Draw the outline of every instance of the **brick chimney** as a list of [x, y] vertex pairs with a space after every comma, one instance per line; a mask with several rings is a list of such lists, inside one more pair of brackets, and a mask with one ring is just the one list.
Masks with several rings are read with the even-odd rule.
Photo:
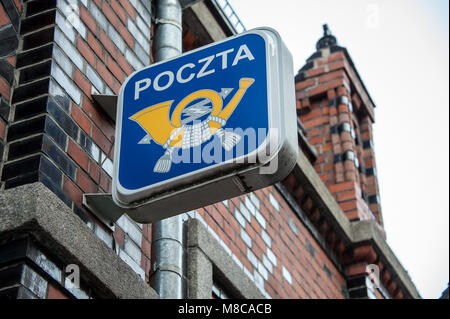
[[299, 71], [295, 79], [296, 84], [297, 114], [307, 133], [308, 142], [315, 147], [319, 155], [316, 160], [312, 162], [317, 172], [335, 198], [350, 221], [374, 219], [383, 227], [373, 143], [372, 128], [374, 121], [374, 104], [348, 53], [347, 49], [338, 45], [336, 38], [331, 32], [327, 25], [323, 25], [324, 32], [323, 37], [319, 39], [316, 45], [316, 52], [307, 59], [306, 63]]

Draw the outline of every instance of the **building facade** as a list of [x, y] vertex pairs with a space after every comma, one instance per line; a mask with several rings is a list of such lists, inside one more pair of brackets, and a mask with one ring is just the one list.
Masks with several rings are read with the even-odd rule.
[[[82, 194], [111, 193], [115, 127], [115, 99], [125, 78], [133, 72], [154, 62], [154, 35], [159, 23], [155, 15], [155, 0], [0, 0], [0, 298], [159, 298], [151, 281], [160, 266], [155, 258], [151, 224], [137, 224], [125, 214], [110, 226], [89, 208]], [[409, 276], [386, 243], [379, 196], [372, 133], [375, 106], [346, 49], [339, 46], [328, 28], [324, 26], [324, 36], [318, 41], [316, 50], [295, 77], [298, 123], [299, 156], [294, 169], [285, 180], [272, 186], [183, 214], [182, 268], [174, 270], [182, 277], [182, 298], [420, 298]], [[182, 1], [182, 51], [188, 51], [243, 31], [243, 26], [226, 1], [207, 0], [203, 1]]]

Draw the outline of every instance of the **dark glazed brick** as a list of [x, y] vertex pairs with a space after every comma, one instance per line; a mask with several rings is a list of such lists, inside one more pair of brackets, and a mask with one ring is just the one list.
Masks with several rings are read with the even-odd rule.
[[87, 224], [93, 224], [93, 222], [91, 218], [85, 213], [83, 209], [82, 209], [76, 205], [74, 205], [74, 213], [78, 216]]
[[8, 26], [0, 28], [0, 56], [8, 56], [15, 52], [17, 50], [19, 42], [18, 36], [17, 36], [16, 32], [12, 26], [13, 25], [8, 25]]
[[17, 142], [10, 144], [9, 149], [8, 156], [8, 160], [12, 160], [20, 158], [31, 154], [40, 152], [42, 148], [43, 139], [43, 135], [38, 135], [25, 140], [21, 140]]
[[40, 116], [42, 117], [35, 118], [15, 124], [11, 125], [8, 131], [8, 141], [12, 142], [13, 141], [36, 134], [41, 133], [46, 133], [53, 138], [54, 141], [63, 149], [65, 149], [67, 144], [67, 136], [57, 125], [50, 117], [46, 116]]
[[11, 286], [15, 285], [20, 284], [21, 279], [24, 265], [14, 265], [16, 266], [12, 266], [5, 269], [0, 270], [0, 288]]
[[11, 125], [8, 131], [7, 137], [8, 141], [13, 141], [33, 134], [40, 133], [44, 132], [45, 128], [46, 116], [41, 116], [43, 117], [36, 118], [16, 124]]
[[342, 154], [335, 154], [333, 159], [334, 163], [342, 162], [343, 161], [342, 156]]
[[11, 85], [13, 84], [14, 76], [14, 69], [12, 65], [5, 60], [0, 60], [0, 76], [2, 77]]
[[32, 49], [21, 53], [17, 55], [17, 58], [16, 67], [19, 68], [47, 59], [52, 57], [53, 47], [53, 43], [51, 43], [44, 46]]
[[27, 6], [26, 15], [28, 17], [37, 13], [45, 11], [54, 8], [56, 8], [56, 0], [46, 0], [44, 1], [31, 1], [27, 2]]
[[62, 173], [46, 156], [42, 155], [41, 158], [39, 174], [45, 174], [48, 178], [50, 180], [55, 184], [57, 185], [61, 185], [62, 183]]
[[71, 207], [72, 205], [72, 200], [65, 194], [61, 188], [60, 183], [58, 184], [53, 183], [45, 174], [41, 173], [40, 176], [39, 180], [49, 189], [61, 199], [67, 206]]
[[48, 60], [46, 61], [38, 64], [25, 68], [20, 71], [19, 81], [19, 85], [21, 85], [41, 78], [48, 77], [50, 74], [52, 62], [52, 60]]
[[307, 62], [311, 62], [309, 61], [322, 57], [322, 53], [321, 51], [317, 51], [311, 55], [307, 60]]
[[312, 257], [315, 257], [315, 250], [309, 241], [307, 241], [306, 244], [306, 248], [308, 252], [309, 252]]
[[17, 32], [19, 31], [20, 17], [19, 13], [13, 1], [11, 0], [1, 0], [1, 2], [10, 20], [16, 31]]
[[330, 53], [332, 53], [342, 51], [346, 51], [346, 49], [342, 47], [335, 45], [333, 46], [331, 46], [330, 49]]
[[13, 94], [12, 103], [15, 103], [36, 97], [43, 94], [48, 93], [50, 78], [45, 78], [47, 79], [44, 79], [20, 86], [16, 88], [15, 89]]
[[327, 276], [331, 279], [332, 279], [332, 275], [331, 271], [327, 266], [326, 264], [323, 264], [323, 269]]
[[41, 30], [37, 32], [26, 35], [23, 38], [23, 45], [22, 50], [26, 50], [37, 47], [52, 42], [54, 38], [54, 26], [51, 26], [51, 27]]
[[13, 188], [19, 186], [39, 181], [39, 174], [38, 170], [33, 172], [21, 175], [17, 177], [10, 179], [5, 182], [5, 189]]
[[79, 139], [78, 138], [78, 133], [79, 129], [72, 118], [64, 112], [58, 104], [57, 105], [53, 99], [50, 96], [47, 103], [47, 111], [64, 130], [65, 132], [75, 140]]
[[68, 113], [70, 112], [70, 106], [71, 100], [70, 98], [65, 92], [55, 81], [51, 80], [50, 82], [49, 93], [58, 104]]
[[370, 195], [372, 196], [368, 196], [368, 200], [369, 204], [375, 204], [379, 203], [379, 200], [378, 195]]
[[57, 125], [51, 118], [47, 118], [45, 126], [45, 131], [49, 136], [53, 138], [53, 140], [62, 148], [60, 149], [65, 149], [67, 144], [67, 136], [64, 132], [64, 131], [60, 129]]
[[44, 136], [42, 149], [44, 153], [48, 155], [56, 164], [59, 168], [63, 170], [68, 176], [75, 180], [75, 176], [76, 168], [75, 164], [70, 160], [66, 154], [62, 151], [46, 136]]
[[314, 67], [314, 63], [313, 62], [309, 62], [305, 64], [299, 71], [300, 72], [302, 72], [313, 68]]
[[366, 287], [366, 276], [364, 275], [360, 276], [356, 276], [351, 278], [347, 280], [347, 285], [348, 289], [364, 287]]
[[48, 25], [55, 24], [56, 9], [52, 10], [44, 13], [23, 19], [21, 23], [21, 27], [20, 34], [22, 35], [30, 32], [36, 30], [43, 28]]
[[38, 171], [40, 164], [40, 159], [42, 155], [37, 155], [21, 160], [6, 164], [4, 166], [1, 179], [4, 181], [11, 179], [18, 176], [28, 174], [32, 172]]
[[364, 149], [373, 148], [373, 144], [371, 140], [367, 140], [362, 142], [363, 148]]
[[365, 174], [366, 176], [370, 176], [374, 175], [374, 169], [373, 167], [369, 167], [365, 169]]
[[0, 265], [8, 262], [15, 261], [22, 258], [25, 258], [28, 250], [29, 238], [23, 238], [8, 242], [0, 246]]
[[335, 107], [336, 105], [336, 99], [334, 98], [330, 98], [328, 104], [329, 102], [329, 107]]
[[6, 122], [8, 122], [9, 115], [10, 111], [10, 107], [8, 103], [7, 103], [0, 94], [0, 117]]
[[16, 105], [14, 116], [14, 121], [17, 121], [29, 118], [42, 113], [45, 113], [46, 111], [47, 102], [48, 96], [45, 96], [30, 100], [23, 103], [19, 104]]
[[[0, 164], [3, 160], [4, 144], [1, 139], [0, 141]], [[1, 189], [1, 185], [0, 187]]]
[[99, 161], [100, 151], [100, 150], [93, 142], [90, 138], [85, 132], [81, 130], [80, 133], [80, 145], [87, 153], [89, 155], [96, 161]]

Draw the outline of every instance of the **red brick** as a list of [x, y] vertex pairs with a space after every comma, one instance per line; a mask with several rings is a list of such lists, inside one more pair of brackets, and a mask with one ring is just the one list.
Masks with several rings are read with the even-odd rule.
[[87, 10], [87, 9], [84, 8], [84, 6], [80, 6], [80, 17], [81, 19], [94, 34], [96, 34], [97, 26], [95, 21], [91, 16]]
[[353, 190], [355, 186], [354, 184], [355, 183], [351, 181], [349, 182], [340, 183], [329, 186], [329, 191], [332, 193], [336, 193], [346, 191]]
[[343, 61], [336, 61], [338, 62], [330, 63], [328, 67], [329, 71], [330, 72], [341, 68], [345, 68], [345, 62]]
[[23, 8], [21, 2], [21, 0], [14, 0], [15, 5], [19, 13], [21, 13]]
[[323, 116], [321, 117], [315, 118], [308, 121], [302, 121], [305, 128], [308, 129], [313, 127], [320, 126], [329, 122], [329, 120], [327, 116]]
[[7, 81], [0, 76], [0, 93], [8, 102], [10, 99], [10, 86]]
[[343, 70], [337, 70], [339, 71], [330, 72], [326, 74], [319, 77], [318, 80], [319, 83], [322, 83], [339, 78], [343, 78], [345, 73]]
[[3, 140], [5, 136], [5, 131], [6, 129], [5, 124], [1, 118], [0, 121], [0, 139], [2, 139]]
[[333, 88], [337, 88], [343, 85], [344, 83], [343, 79], [337, 79], [318, 86], [309, 90], [309, 94], [310, 96], [314, 96], [319, 94], [327, 92], [328, 90]]
[[92, 129], [92, 138], [95, 143], [101, 148], [104, 153], [108, 154], [110, 151], [111, 144], [101, 131], [95, 126], [93, 126]]
[[337, 52], [333, 54], [328, 57], [327, 61], [330, 62], [331, 62], [339, 60], [343, 60], [345, 57], [343, 52]]
[[86, 153], [75, 143], [71, 140], [69, 140], [68, 147], [68, 154], [73, 158], [75, 162], [87, 172], [88, 170], [88, 157]]
[[301, 90], [308, 87], [313, 86], [315, 83], [315, 79], [308, 79], [303, 81], [295, 83], [295, 90]]
[[114, 231], [113, 235], [118, 246], [123, 249], [124, 245], [124, 233], [122, 229], [120, 227], [116, 226]]
[[112, 85], [112, 90], [114, 93], [114, 94], [118, 95], [120, 90], [121, 85], [118, 81], [114, 79], [113, 84], [112, 82], [113, 87]]
[[83, 101], [82, 108], [85, 112], [92, 120], [97, 126], [101, 126], [102, 118], [102, 117], [99, 112], [93, 105], [88, 98], [83, 98]]
[[350, 211], [351, 210], [356, 209], [356, 200], [350, 200], [352, 201], [340, 202], [339, 204], [342, 210], [346, 211]]
[[104, 52], [103, 54], [103, 49], [99, 42], [98, 42], [96, 38], [92, 33], [88, 32], [87, 39], [89, 45], [98, 57], [100, 60], [104, 61], [105, 57]]
[[73, 79], [74, 81], [78, 86], [85, 94], [85, 95], [90, 96], [91, 94], [91, 85], [90, 83], [79, 70], [75, 68], [73, 74]]
[[13, 66], [15, 66], [16, 60], [15, 56], [9, 56], [11, 57], [7, 57], [6, 59], [8, 62], [9, 63]]
[[114, 27], [117, 27], [118, 21], [118, 19], [116, 15], [111, 8], [106, 2], [107, 1], [103, 1], [102, 8], [102, 12]]
[[79, 206], [83, 205], [82, 204], [82, 193], [80, 189], [68, 178], [64, 176], [64, 182], [63, 187], [64, 193], [68, 195], [72, 200], [75, 203]]
[[113, 10], [124, 24], [126, 25], [127, 21], [127, 15], [125, 11], [122, 7], [116, 0], [112, 0], [111, 2], [111, 6]]
[[110, 193], [111, 191], [111, 179], [103, 169], [101, 169], [100, 172], [100, 187], [106, 192]]
[[69, 299], [66, 295], [52, 285], [50, 283], [48, 287], [48, 292], [47, 299]]
[[124, 72], [128, 75], [129, 75], [134, 72], [134, 68], [130, 65], [123, 55], [119, 52], [117, 52], [117, 54], [116, 61]]
[[79, 35], [77, 38], [77, 47], [79, 51], [81, 54], [91, 66], [95, 66], [95, 56], [91, 49], [89, 47]]
[[308, 76], [310, 77], [315, 76], [317, 75], [325, 72], [325, 68], [323, 66], [321, 67], [320, 67], [307, 71]]
[[151, 246], [149, 241], [144, 238], [142, 240], [142, 247], [141, 249], [145, 256], [149, 258], [151, 257], [150, 252], [151, 254]]
[[102, 78], [103, 78], [110, 88], [113, 88], [114, 86], [113, 76], [112, 75], [102, 62], [98, 62], [97, 65], [97, 71]]
[[4, 10], [2, 5], [0, 5], [0, 27], [6, 25], [10, 23], [10, 21], [8, 17], [8, 16]]
[[135, 18], [135, 10], [133, 6], [132, 6], [128, 0], [121, 0], [121, 4], [127, 13], [132, 19], [134, 22]]
[[83, 170], [78, 169], [77, 172], [76, 183], [77, 181], [78, 186], [82, 189], [84, 193], [98, 193], [98, 188], [97, 186], [89, 176], [82, 171]]
[[124, 79], [124, 75], [122, 70], [116, 62], [109, 56], [107, 58], [107, 65], [109, 69], [113, 74], [119, 82], [123, 83]]
[[92, 179], [93, 179], [95, 183], [99, 183], [100, 175], [100, 168], [97, 162], [90, 160], [89, 170], [89, 174]]
[[322, 114], [322, 110], [320, 108], [316, 108], [309, 112], [309, 113], [304, 115], [300, 115], [300, 118], [302, 122], [317, 118], [321, 116]]
[[119, 34], [121, 35], [123, 39], [132, 50], [134, 47], [134, 41], [133, 37], [129, 32], [126, 27], [122, 24], [119, 24], [118, 29]]
[[74, 104], [72, 106], [72, 117], [79, 126], [88, 134], [90, 134], [91, 127], [91, 123], [89, 119], [88, 118], [79, 107]]
[[103, 30], [100, 30], [100, 41], [101, 43], [112, 56], [115, 57], [117, 51], [115, 46], [111, 40], [109, 38], [104, 32]]

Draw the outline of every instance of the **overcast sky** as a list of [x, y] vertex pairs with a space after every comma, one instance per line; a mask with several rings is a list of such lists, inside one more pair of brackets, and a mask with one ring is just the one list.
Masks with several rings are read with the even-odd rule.
[[424, 298], [437, 298], [447, 286], [449, 279], [449, 60], [449, 0], [320, 0], [316, 1], [282, 0], [228, 0], [248, 30], [262, 25], [275, 28], [281, 35], [294, 57], [295, 72], [302, 67], [306, 60], [315, 50], [316, 41], [322, 36], [322, 23], [328, 23], [339, 44], [347, 48], [376, 106], [375, 112], [374, 139], [383, 216], [389, 244], [410, 275]]

